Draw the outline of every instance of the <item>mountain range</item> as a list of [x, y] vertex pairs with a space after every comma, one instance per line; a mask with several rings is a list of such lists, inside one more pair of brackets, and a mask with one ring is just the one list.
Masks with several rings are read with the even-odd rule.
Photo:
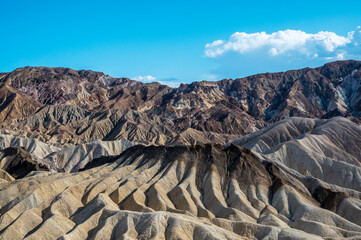
[[155, 144], [173, 144], [178, 143], [191, 144], [217, 142], [223, 144], [287, 117], [329, 118], [335, 116], [345, 116], [359, 123], [361, 116], [361, 90], [360, 86], [361, 70], [361, 61], [339, 61], [330, 63], [318, 68], [309, 68], [278, 73], [267, 73], [234, 80], [226, 79], [216, 82], [196, 82], [189, 84], [183, 84], [178, 88], [173, 88], [157, 83], [144, 83], [124, 78], [114, 78], [102, 73], [84, 70], [80, 71], [64, 68], [28, 67], [17, 69], [10, 73], [0, 74], [0, 124], [3, 133], [13, 133], [34, 138], [54, 144], [80, 144], [95, 140], [115, 140], [123, 138], [133, 141]]
[[348, 60], [328, 63], [321, 67], [253, 75], [245, 78], [195, 82], [174, 88], [158, 83], [145, 83], [125, 78], [115, 78], [100, 72], [85, 70], [76, 71], [68, 68], [24, 67], [0, 75], [0, 239], [361, 239], [361, 61]]

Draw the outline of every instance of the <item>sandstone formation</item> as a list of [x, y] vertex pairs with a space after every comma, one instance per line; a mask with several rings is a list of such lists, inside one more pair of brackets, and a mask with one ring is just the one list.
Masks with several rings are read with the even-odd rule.
[[262, 161], [249, 150], [233, 145], [226, 147], [219, 145], [181, 146], [174, 147], [136, 146], [128, 149], [116, 158], [112, 158], [97, 167], [87, 166], [80, 173], [52, 173], [40, 172], [2, 186], [0, 192], [0, 209], [1, 215], [0, 236], [3, 240], [11, 237], [33, 239], [45, 238], [52, 239], [118, 238], [123, 237], [148, 239], [149, 238], [215, 239], [268, 238], [316, 239], [323, 238], [361, 238], [360, 207], [360, 191], [342, 188], [322, 181], [316, 178], [304, 176], [270, 160]]

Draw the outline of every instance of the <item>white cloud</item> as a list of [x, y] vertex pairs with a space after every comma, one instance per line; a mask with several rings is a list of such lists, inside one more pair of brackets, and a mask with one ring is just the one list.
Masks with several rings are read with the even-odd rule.
[[349, 32], [348, 37], [351, 41], [351, 43], [347, 45], [346, 54], [347, 57], [354, 58], [359, 58], [361, 55], [361, 26], [358, 26], [355, 31]]
[[161, 84], [166, 85], [170, 87], [175, 88], [179, 87], [179, 85], [183, 82], [175, 81], [156, 81], [159, 82]]
[[210, 74], [216, 74], [225, 77], [232, 77], [268, 71], [279, 71], [310, 66], [317, 66], [323, 64], [328, 61], [344, 59], [361, 59], [361, 27], [357, 27], [355, 31], [351, 31], [344, 37], [333, 32], [323, 31], [316, 33], [308, 33], [298, 30], [287, 30], [270, 33], [262, 32], [251, 33], [239, 32], [232, 34], [228, 40], [217, 40], [205, 45], [205, 55], [214, 60], [219, 64], [219, 68], [210, 72]]
[[340, 48], [350, 43], [352, 39], [352, 33], [347, 37], [337, 35], [336, 33], [323, 31], [313, 34], [308, 33], [298, 30], [287, 30], [283, 31], [280, 31], [269, 34], [262, 32], [248, 34], [244, 32], [237, 32], [231, 35], [229, 41], [219, 40], [205, 45], [205, 52], [206, 56], [213, 58], [217, 57], [227, 52], [232, 51], [241, 54], [248, 54], [258, 50], [264, 50], [265, 53], [270, 56], [297, 54], [307, 57], [313, 57], [317, 55], [326, 55], [328, 56], [335, 55], [334, 52]]
[[145, 75], [147, 76], [139, 76], [132, 78], [134, 80], [146, 83], [155, 82], [157, 82], [164, 85], [167, 85], [174, 88], [179, 86], [181, 83], [178, 79], [174, 78], [170, 78], [166, 79], [157, 80], [157, 78], [150, 75]]
[[150, 75], [145, 75], [147, 76], [138, 76], [133, 78], [134, 80], [144, 82], [153, 82], [157, 79], [156, 78]]

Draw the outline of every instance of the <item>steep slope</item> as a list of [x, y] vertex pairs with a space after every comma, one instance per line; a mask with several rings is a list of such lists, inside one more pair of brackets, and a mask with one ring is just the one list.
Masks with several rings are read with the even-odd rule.
[[272, 124], [263, 129], [259, 130], [233, 141], [232, 143], [243, 146], [249, 149], [262, 153], [268, 152], [273, 148], [284, 143], [288, 142], [301, 140], [310, 137], [325, 137], [331, 140], [327, 143], [331, 149], [330, 151], [323, 149], [314, 150], [327, 156], [332, 157], [330, 154], [338, 155], [339, 159], [342, 160], [341, 155], [346, 158], [355, 159], [346, 162], [358, 165], [356, 159], [360, 159], [360, 141], [361, 127], [357, 124], [343, 117], [336, 117], [329, 119], [313, 119], [309, 118], [291, 117]]
[[[17, 120], [22, 120], [34, 113], [43, 105], [38, 102], [33, 101], [27, 96], [13, 88], [4, 83], [0, 83], [0, 126], [5, 126], [8, 124]], [[6, 124], [2, 123], [6, 122]]]
[[361, 62], [355, 61], [336, 61], [315, 69], [309, 68], [298, 70], [289, 71], [282, 73], [276, 73], [260, 74], [241, 79], [231, 80], [226, 83], [225, 87], [227, 87], [232, 95], [236, 96], [239, 100], [243, 100], [251, 115], [257, 118], [262, 118], [266, 120], [276, 121], [285, 117], [299, 116], [304, 117], [321, 117], [330, 112], [340, 115], [354, 114], [356, 116], [360, 115], [356, 107], [349, 104], [359, 98], [360, 80], [360, 74]]
[[125, 139], [114, 141], [96, 141], [85, 144], [79, 145], [72, 147], [67, 147], [60, 150], [52, 153], [46, 156], [42, 161], [49, 162], [53, 164], [59, 172], [65, 171], [66, 172], [76, 172], [80, 170], [93, 160], [103, 157], [112, 156], [117, 156], [130, 147], [135, 145], [135, 144]]
[[102, 140], [109, 141], [122, 139], [124, 138], [133, 142], [139, 142], [147, 144], [185, 144], [208, 143], [215, 141], [223, 143], [236, 139], [240, 135], [230, 134], [224, 134], [202, 131], [192, 128], [187, 125], [183, 126], [173, 122], [169, 119], [132, 110], [110, 110], [103, 112], [90, 112], [78, 107], [61, 105], [57, 106], [50, 105], [44, 107], [31, 116], [24, 120], [17, 123], [17, 127], [12, 125], [11, 129], [5, 128], [2, 131], [9, 134], [38, 139], [44, 142], [55, 145], [70, 144], [81, 144], [96, 140]]
[[[341, 117], [337, 117], [326, 120], [322, 120], [302, 118], [291, 118], [280, 121], [271, 125], [266, 128], [243, 137], [232, 143], [249, 148], [256, 152], [260, 153], [260, 157], [264, 159], [270, 159], [295, 172], [301, 176], [311, 176], [329, 184], [335, 185], [336, 191], [342, 192], [346, 189], [353, 191], [361, 192], [361, 127], [347, 119]], [[302, 181], [306, 181], [304, 177]], [[314, 187], [318, 185], [314, 183]]]

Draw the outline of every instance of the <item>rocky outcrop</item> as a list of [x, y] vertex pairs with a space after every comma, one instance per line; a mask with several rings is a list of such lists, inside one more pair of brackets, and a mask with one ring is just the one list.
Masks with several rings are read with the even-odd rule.
[[[32, 158], [31, 154], [24, 149], [20, 147], [15, 148], [11, 147], [0, 150], [0, 169], [9, 174], [13, 178], [17, 179], [25, 177], [28, 174], [33, 171], [49, 171], [49, 168], [45, 165], [43, 165], [37, 161]], [[10, 181], [13, 179], [3, 177], [3, 179]]]

